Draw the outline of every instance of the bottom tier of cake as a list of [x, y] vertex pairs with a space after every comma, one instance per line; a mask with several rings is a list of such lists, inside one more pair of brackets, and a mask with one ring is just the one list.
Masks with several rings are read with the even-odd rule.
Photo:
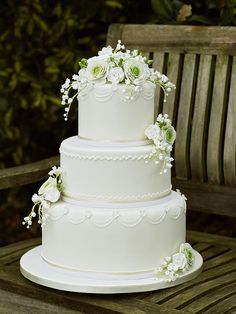
[[185, 242], [185, 221], [186, 205], [184, 197], [180, 194], [172, 191], [169, 195], [159, 200], [139, 203], [113, 204], [97, 204], [81, 202], [64, 199], [50, 208], [50, 212], [46, 222], [42, 229], [42, 258], [52, 265], [68, 269], [81, 271], [114, 274], [133, 274], [149, 272], [157, 268], [163, 262], [164, 258], [178, 252], [180, 245]]

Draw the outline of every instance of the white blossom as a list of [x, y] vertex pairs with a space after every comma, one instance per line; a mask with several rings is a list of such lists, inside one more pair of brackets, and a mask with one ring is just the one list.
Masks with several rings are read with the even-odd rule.
[[100, 60], [99, 57], [95, 57], [93, 58], [88, 60], [87, 73], [89, 80], [95, 80], [104, 79], [106, 78], [108, 74], [109, 66], [107, 62], [103, 60]]
[[159, 126], [155, 124], [153, 125], [151, 125], [146, 128], [145, 133], [145, 135], [149, 138], [147, 139], [157, 140], [158, 140], [158, 139], [160, 135], [160, 131], [161, 131]]
[[43, 183], [39, 189], [38, 194], [33, 194], [32, 199], [34, 206], [33, 206], [29, 215], [25, 217], [22, 223], [24, 226], [25, 224], [28, 230], [31, 225], [32, 225], [32, 218], [35, 218], [36, 216], [35, 208], [38, 207], [38, 215], [39, 213], [38, 221], [41, 225], [41, 226], [45, 225], [45, 222], [48, 216], [47, 212], [50, 208], [51, 204], [56, 202], [59, 200], [63, 187], [63, 183], [61, 178], [62, 172], [60, 167], [57, 167], [53, 166], [49, 173], [49, 178]]
[[38, 192], [40, 194], [44, 194], [48, 189], [52, 187], [56, 187], [57, 184], [56, 179], [50, 176], [41, 186]]
[[124, 62], [124, 69], [125, 77], [135, 84], [136, 85], [138, 85], [144, 82], [148, 77], [149, 73], [149, 69], [147, 64], [141, 61], [137, 60], [133, 59], [135, 58], [130, 58]]
[[98, 52], [98, 55], [104, 55], [108, 56], [112, 55], [112, 52], [113, 50], [111, 46], [107, 46], [107, 47], [102, 48], [102, 50]]
[[49, 188], [48, 188], [44, 194], [45, 200], [49, 201], [53, 203], [54, 203], [58, 201], [60, 197], [60, 193], [56, 187], [51, 187]]
[[179, 270], [180, 269], [184, 269], [185, 268], [187, 264], [187, 260], [185, 254], [180, 252], [181, 253], [177, 253], [173, 255], [172, 260], [173, 264], [177, 266]]
[[114, 84], [117, 84], [123, 81], [124, 79], [124, 70], [123, 72], [122, 68], [118, 67], [113, 67], [115, 68], [111, 68], [108, 74], [107, 79], [109, 81]]
[[33, 194], [32, 199], [33, 203], [36, 203], [40, 200], [40, 196], [37, 194]]

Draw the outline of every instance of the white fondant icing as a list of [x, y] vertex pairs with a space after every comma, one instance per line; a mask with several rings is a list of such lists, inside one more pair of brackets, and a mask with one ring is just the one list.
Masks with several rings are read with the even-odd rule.
[[74, 136], [63, 141], [60, 148], [61, 158], [61, 164], [64, 187], [64, 195], [72, 198], [86, 200], [112, 201], [120, 202], [124, 201], [128, 202], [149, 200], [165, 196], [169, 194], [171, 189], [170, 174], [170, 169], [166, 174], [160, 175], [162, 163], [157, 165], [153, 162], [145, 163], [145, 159], [149, 156], [153, 148], [152, 144], [140, 146], [125, 147], [119, 146], [91, 146]]
[[148, 125], [152, 124], [154, 121], [154, 89], [153, 85], [144, 87], [141, 93], [137, 97], [137, 98], [129, 102], [124, 101], [123, 84], [119, 85], [115, 91], [110, 83], [105, 85], [95, 85], [87, 95], [80, 98], [79, 101], [79, 135], [85, 138], [97, 140], [123, 141], [130, 140], [137, 141], [146, 139], [144, 132]]
[[46, 260], [64, 267], [86, 271], [109, 272], [133, 272], [146, 271], [154, 268], [161, 263], [163, 258], [168, 255], [175, 253], [178, 249], [180, 244], [185, 242], [185, 201], [177, 192], [172, 192], [170, 196], [159, 200], [156, 202], [152, 202], [139, 203], [134, 204], [126, 208], [125, 204], [113, 206], [102, 207], [101, 204], [92, 204], [80, 202], [61, 202], [54, 205], [50, 210], [48, 220], [42, 230], [43, 242], [43, 255]]

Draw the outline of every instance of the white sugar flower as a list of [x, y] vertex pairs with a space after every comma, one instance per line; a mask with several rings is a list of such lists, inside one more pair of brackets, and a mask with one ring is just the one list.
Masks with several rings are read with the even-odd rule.
[[145, 135], [149, 138], [147, 139], [158, 140], [161, 131], [159, 126], [155, 124], [153, 125], [151, 125], [146, 128], [145, 133]]
[[118, 83], [123, 81], [124, 79], [124, 73], [122, 69], [123, 68], [117, 67], [113, 67], [115, 68], [111, 68], [108, 74], [107, 79], [109, 81], [114, 84], [118, 84]]
[[176, 132], [174, 128], [172, 127], [174, 126], [169, 126], [168, 128], [163, 130], [163, 136], [167, 143], [170, 143], [168, 144], [173, 145], [174, 142], [176, 138]]
[[56, 187], [57, 183], [56, 179], [52, 177], [49, 177], [41, 186], [38, 192], [40, 195], [45, 193], [48, 189], [52, 187]]
[[58, 201], [63, 190], [63, 184], [61, 176], [62, 174], [61, 168], [55, 166], [50, 170], [49, 175], [50, 177], [42, 184], [38, 192], [39, 193], [32, 196], [32, 200], [34, 204], [29, 215], [25, 217], [23, 222], [22, 223], [24, 226], [25, 224], [28, 229], [32, 224], [32, 218], [36, 217], [36, 209], [38, 206], [38, 221], [41, 226], [45, 225], [45, 223], [47, 216], [47, 211], [50, 209], [51, 203], [54, 203]]
[[53, 187], [51, 187], [47, 189], [44, 194], [45, 200], [49, 201], [50, 202], [54, 203], [58, 201], [60, 197], [60, 193], [57, 188]]
[[[151, 83], [156, 86], [157, 84], [163, 89], [165, 98], [171, 89], [175, 87], [168, 79], [166, 76], [157, 71], [149, 67], [150, 63], [138, 50], [125, 50], [125, 47], [119, 39], [116, 48], [114, 49], [110, 46], [104, 47], [98, 53], [98, 55], [89, 59], [82, 58], [79, 63], [81, 69], [78, 73], [73, 75], [71, 80], [67, 79], [61, 87], [62, 99], [61, 104], [67, 108], [64, 114], [64, 119], [67, 120], [72, 102], [76, 99], [82, 98], [90, 92], [94, 85], [101, 84], [111, 83], [113, 90], [116, 90], [117, 85], [123, 82], [131, 88], [125, 90], [123, 100], [126, 101], [133, 101], [142, 89], [144, 84]], [[135, 87], [140, 87], [140, 89], [135, 89]]]
[[107, 46], [107, 47], [102, 48], [102, 50], [98, 52], [99, 57], [101, 55], [108, 55], [108, 56], [112, 55], [112, 52], [113, 50], [111, 46]]
[[186, 257], [188, 265], [190, 266], [192, 265], [194, 261], [194, 257], [193, 250], [190, 244], [188, 243], [184, 243], [182, 244], [181, 244], [179, 252], [184, 254]]
[[175, 265], [179, 269], [183, 270], [187, 265], [187, 259], [184, 253], [177, 253], [172, 256], [172, 261], [173, 265]]
[[38, 203], [36, 202], [40, 201], [40, 196], [37, 194], [33, 194], [32, 199], [33, 203]]
[[116, 50], [118, 50], [125, 49], [125, 45], [122, 44], [120, 39], [119, 41], [118, 39], [117, 47], [116, 45]]
[[61, 167], [59, 167], [53, 166], [51, 170], [50, 170], [48, 174], [50, 175], [48, 176], [59, 175], [61, 174]]
[[107, 62], [103, 60], [99, 59], [99, 57], [95, 57], [88, 60], [88, 64], [87, 69], [86, 68], [88, 78], [93, 81], [95, 80], [99, 80], [104, 79], [107, 77], [109, 69], [109, 66]]
[[124, 70], [126, 78], [128, 79], [135, 84], [138, 85], [142, 83], [148, 78], [149, 74], [149, 69], [147, 64], [142, 61], [134, 59], [135, 58], [130, 58], [124, 62]]
[[50, 203], [48, 201], [44, 200], [41, 202], [42, 207], [44, 210], [48, 210], [50, 207]]

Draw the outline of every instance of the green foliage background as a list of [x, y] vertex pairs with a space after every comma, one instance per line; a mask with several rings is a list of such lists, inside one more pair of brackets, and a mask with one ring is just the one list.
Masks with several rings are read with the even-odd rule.
[[[36, 0], [9, 0], [0, 2], [0, 147], [0, 168], [22, 164], [56, 154], [60, 143], [62, 139], [77, 132], [77, 123], [76, 110], [71, 114], [69, 122], [65, 123], [62, 117], [63, 111], [60, 105], [60, 85], [64, 82], [65, 78], [70, 76], [78, 70], [78, 61], [83, 57], [89, 57], [95, 54], [105, 43], [107, 30], [110, 23], [148, 23], [179, 24], [236, 25], [236, 0], [224, 1], [204, 1], [152, 0], [148, 1], [102, 0], [91, 1], [85, 0], [56, 1]], [[190, 5], [192, 11], [189, 17], [177, 18], [181, 9], [187, 9], [183, 6]]]

